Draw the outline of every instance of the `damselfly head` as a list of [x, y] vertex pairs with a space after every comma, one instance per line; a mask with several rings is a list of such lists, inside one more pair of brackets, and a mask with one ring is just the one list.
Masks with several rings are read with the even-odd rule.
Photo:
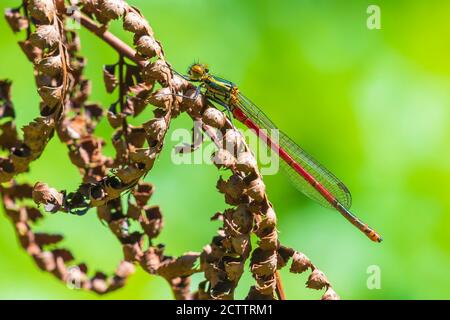
[[188, 74], [189, 78], [193, 81], [200, 81], [204, 79], [208, 74], [209, 70], [208, 66], [205, 64], [195, 63], [191, 65], [188, 70]]

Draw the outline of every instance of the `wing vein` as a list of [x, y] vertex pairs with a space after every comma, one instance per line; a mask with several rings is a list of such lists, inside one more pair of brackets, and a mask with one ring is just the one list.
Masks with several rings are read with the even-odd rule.
[[[260, 128], [266, 130], [266, 134], [272, 139], [276, 140], [278, 139], [280, 147], [284, 149], [288, 154], [323, 186], [345, 207], [349, 210], [352, 201], [351, 194], [345, 184], [298, 145], [284, 133], [279, 131], [275, 124], [253, 103], [243, 95], [239, 93], [239, 99], [238, 106], [242, 111], [249, 118]], [[288, 177], [297, 189], [312, 199], [326, 207], [332, 207], [324, 197], [310, 184], [290, 166], [282, 160], [282, 167]], [[273, 129], [278, 130], [276, 136], [275, 137]]]

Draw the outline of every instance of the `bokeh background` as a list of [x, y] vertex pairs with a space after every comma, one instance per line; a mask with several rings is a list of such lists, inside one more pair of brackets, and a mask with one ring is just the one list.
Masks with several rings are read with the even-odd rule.
[[[242, 91], [259, 105], [281, 128], [345, 182], [353, 194], [353, 211], [379, 231], [386, 240], [381, 244], [372, 243], [335, 212], [314, 203], [296, 191], [284, 175], [267, 176], [265, 180], [269, 196], [277, 212], [281, 241], [302, 251], [325, 272], [339, 294], [345, 299], [450, 299], [450, 108], [450, 3], [439, 1], [403, 1], [247, 0], [129, 0], [131, 4], [138, 6], [149, 21], [164, 46], [167, 57], [174, 67], [183, 71], [195, 60], [207, 62], [214, 73], [238, 83]], [[220, 194], [214, 190], [219, 173], [213, 166], [189, 165], [173, 166], [170, 159], [170, 149], [177, 143], [170, 140], [155, 167], [147, 177], [158, 188], [152, 202], [161, 206], [165, 217], [165, 227], [159, 241], [166, 244], [168, 254], [177, 255], [187, 251], [200, 251], [216, 232], [220, 223], [208, 221], [210, 216], [226, 207]], [[67, 288], [48, 274], [41, 272], [19, 247], [9, 222], [3, 214], [0, 218], [0, 299], [171, 299], [171, 293], [165, 281], [138, 271], [124, 289], [103, 297]], [[99, 223], [94, 214], [79, 217], [60, 214], [48, 217], [38, 226], [42, 230], [64, 233], [65, 243], [80, 261], [88, 262], [91, 271], [96, 268], [109, 272], [113, 271], [121, 255], [120, 246], [107, 229]], [[16, 44], [22, 36], [12, 34], [4, 20], [0, 19], [0, 78], [12, 79], [18, 126], [24, 125], [38, 115], [38, 98], [33, 81], [32, 68]], [[65, 147], [54, 138], [40, 159], [32, 164], [30, 173], [19, 177], [20, 181], [44, 181], [60, 189], [73, 190], [80, 182], [79, 174], [69, 161]], [[93, 100], [109, 105], [115, 98], [106, 94], [102, 82], [101, 65], [117, 61], [115, 53], [86, 31], [81, 31], [83, 52], [90, 59], [86, 74], [94, 81]], [[305, 289], [306, 275], [292, 275], [285, 270], [282, 274], [288, 298], [317, 299], [321, 293]], [[382, 30], [369, 30], [366, 26], [368, 4], [378, 4], [381, 8]], [[381, 289], [367, 289], [368, 268], [374, 264], [381, 270]], [[247, 271], [240, 284], [237, 297], [242, 299], [253, 282]], [[189, 119], [181, 117], [172, 123], [172, 130], [191, 126]], [[115, 23], [111, 28], [130, 44], [132, 38]], [[104, 120], [97, 132], [109, 140], [111, 131]], [[19, 0], [1, 0], [0, 9], [18, 5]], [[194, 276], [194, 285], [202, 279]]]

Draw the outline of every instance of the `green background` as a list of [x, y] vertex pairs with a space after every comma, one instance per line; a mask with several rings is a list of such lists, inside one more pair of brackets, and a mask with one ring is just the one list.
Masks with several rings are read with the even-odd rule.
[[[281, 128], [345, 182], [353, 194], [353, 211], [380, 232], [385, 240], [382, 244], [373, 244], [335, 212], [322, 208], [296, 191], [283, 174], [265, 178], [269, 196], [277, 212], [281, 241], [305, 253], [328, 277], [343, 299], [450, 299], [450, 145], [450, 25], [448, 21], [450, 3], [439, 1], [328, 1], [156, 0], [128, 1], [141, 9], [164, 46], [166, 57], [177, 69], [182, 71], [195, 60], [207, 62], [214, 73], [237, 83], [243, 92], [262, 108]], [[165, 227], [159, 241], [166, 244], [168, 254], [177, 255], [187, 251], [198, 251], [209, 242], [220, 224], [208, 221], [211, 215], [226, 208], [222, 196], [214, 190], [219, 173], [213, 166], [171, 164], [170, 150], [176, 143], [168, 140], [165, 150], [146, 179], [156, 185], [157, 190], [152, 203], [161, 205], [165, 219]], [[69, 289], [48, 274], [41, 272], [20, 248], [9, 222], [3, 214], [0, 218], [0, 298], [53, 299], [100, 299], [94, 294]], [[120, 245], [92, 213], [81, 218], [61, 214], [50, 216], [39, 225], [40, 230], [60, 232], [66, 236], [65, 245], [71, 249], [79, 261], [86, 261], [92, 270], [113, 271], [121, 256]], [[33, 80], [32, 67], [15, 43], [24, 35], [14, 35], [0, 18], [0, 78], [13, 79], [13, 98], [16, 106], [18, 127], [38, 116], [38, 98]], [[20, 177], [20, 181], [44, 181], [59, 189], [74, 189], [81, 182], [77, 170], [69, 162], [65, 147], [54, 138], [40, 159], [32, 164], [30, 173]], [[93, 100], [108, 105], [116, 98], [106, 95], [102, 82], [101, 66], [118, 60], [116, 54], [83, 29], [82, 34], [83, 53], [90, 59], [86, 74], [94, 81]], [[139, 269], [124, 289], [100, 298], [105, 299], [172, 299], [169, 287], [161, 278], [150, 276]], [[306, 275], [293, 275], [284, 270], [283, 275], [287, 298], [318, 299], [321, 293], [305, 289]], [[369, 30], [366, 26], [368, 4], [378, 4], [381, 8], [382, 30]], [[368, 267], [379, 266], [381, 274], [381, 289], [369, 290], [366, 284]], [[236, 297], [243, 298], [253, 281], [247, 268]], [[173, 122], [172, 129], [191, 126], [189, 119], [181, 117]], [[111, 131], [104, 120], [97, 131], [109, 141]], [[120, 31], [120, 24], [111, 26], [126, 42], [131, 43], [131, 35]], [[1, 9], [19, 4], [18, 0], [1, 0]], [[194, 276], [194, 286], [202, 279]]]

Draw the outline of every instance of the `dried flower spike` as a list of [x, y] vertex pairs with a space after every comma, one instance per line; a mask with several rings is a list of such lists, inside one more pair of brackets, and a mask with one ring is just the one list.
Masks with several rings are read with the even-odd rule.
[[99, 2], [99, 8], [101, 16], [109, 20], [115, 20], [119, 18], [125, 14], [126, 6], [123, 0], [98, 0]]
[[29, 2], [28, 9], [32, 17], [42, 24], [48, 24], [52, 23], [53, 20], [56, 13], [56, 9], [53, 0], [30, 0]]
[[[29, 28], [28, 22], [36, 25], [29, 39], [20, 43], [23, 50], [34, 65], [38, 90], [43, 100], [40, 105], [41, 116], [23, 128], [23, 141], [19, 140], [14, 124], [14, 115], [7, 85], [0, 88], [0, 118], [6, 119], [0, 138], [0, 148], [13, 150], [8, 158], [0, 159], [0, 181], [10, 181], [17, 174], [28, 170], [30, 162], [38, 158], [55, 131], [67, 146], [72, 163], [79, 170], [82, 183], [78, 189], [70, 193], [60, 192], [44, 183], [37, 183], [34, 187], [12, 184], [11, 188], [0, 188], [5, 211], [13, 222], [21, 245], [41, 269], [53, 274], [62, 281], [75, 280], [83, 289], [104, 294], [123, 287], [127, 278], [135, 272], [134, 263], [138, 263], [148, 273], [166, 278], [176, 299], [206, 298], [211, 299], [233, 299], [247, 260], [251, 256], [250, 268], [256, 284], [250, 288], [247, 299], [284, 299], [277, 270], [285, 266], [292, 256], [291, 271], [297, 273], [312, 269], [307, 286], [315, 289], [328, 288], [322, 299], [338, 298], [325, 276], [303, 255], [281, 245], [276, 227], [276, 215], [266, 194], [265, 187], [255, 159], [242, 136], [233, 126], [225, 114], [219, 111], [189, 82], [173, 73], [172, 68], [165, 59], [161, 45], [154, 37], [151, 27], [138, 10], [130, 6], [123, 0], [81, 0], [82, 13], [79, 17], [82, 25], [113, 46], [121, 58], [118, 64], [104, 67], [104, 77], [107, 91], [111, 93], [119, 86], [119, 98], [108, 111], [108, 121], [115, 130], [111, 141], [116, 153], [112, 158], [102, 154], [103, 140], [95, 136], [95, 128], [103, 113], [101, 106], [88, 102], [91, 89], [90, 81], [83, 76], [86, 60], [80, 53], [80, 43], [76, 30], [66, 30], [64, 26], [64, 1], [44, 0], [29, 0], [27, 4], [32, 20], [21, 16], [18, 10], [5, 13], [13, 31]], [[192, 119], [201, 122], [203, 131], [212, 139], [218, 149], [212, 157], [217, 168], [229, 170], [229, 179], [217, 182], [217, 188], [225, 197], [225, 202], [231, 206], [215, 216], [221, 225], [217, 233], [201, 254], [192, 252], [177, 258], [166, 255], [163, 245], [154, 245], [155, 239], [162, 231], [163, 217], [159, 207], [147, 204], [153, 192], [153, 186], [141, 182], [143, 177], [151, 170], [162, 148], [172, 118], [177, 117], [182, 112], [187, 112]], [[86, 214], [90, 208], [97, 208], [97, 214], [122, 245], [123, 259], [112, 276], [99, 271], [92, 277], [88, 277], [88, 267], [82, 264], [72, 273], [67, 263], [75, 259], [69, 250], [58, 247], [62, 236], [33, 233], [33, 222], [44, 217], [36, 208], [21, 205], [23, 199], [32, 199], [50, 212], [60, 211], [80, 215]], [[108, 21], [123, 18], [123, 29], [133, 33], [137, 52], [127, 46], [108, 31]], [[131, 126], [127, 117], [139, 115], [149, 102], [154, 106], [154, 118], [140, 125]], [[195, 294], [190, 291], [190, 275], [202, 271], [205, 277]], [[129, 191], [126, 213], [120, 196]], [[258, 237], [256, 249], [252, 250], [251, 233]], [[99, 25], [86, 16], [98, 19]], [[58, 4], [58, 17], [54, 3]], [[162, 87], [155, 91], [157, 84]]]
[[308, 279], [307, 283], [307, 287], [313, 289], [319, 290], [323, 288], [324, 287], [328, 287], [330, 284], [327, 278], [321, 270], [315, 269], [311, 274]]

